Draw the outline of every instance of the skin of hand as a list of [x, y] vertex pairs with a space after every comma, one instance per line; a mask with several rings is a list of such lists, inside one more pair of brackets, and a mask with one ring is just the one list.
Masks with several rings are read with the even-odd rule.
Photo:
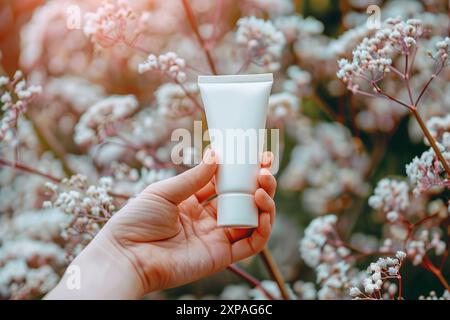
[[[52, 299], [136, 299], [152, 291], [179, 286], [202, 278], [222, 270], [233, 263], [255, 254], [262, 250], [269, 238], [275, 214], [275, 203], [273, 199], [276, 188], [276, 181], [269, 169], [273, 156], [269, 151], [264, 154], [258, 179], [258, 188], [255, 194], [255, 202], [260, 212], [258, 229], [242, 229], [218, 227], [216, 221], [216, 199], [208, 200], [215, 195], [214, 175], [217, 168], [217, 161], [214, 151], [208, 149], [202, 162], [197, 166], [177, 176], [150, 185], [134, 199], [130, 201], [110, 219], [88, 246], [80, 253], [68, 268], [79, 272], [71, 274], [67, 271], [57, 286], [44, 298]], [[69, 290], [68, 282], [75, 280], [74, 276], [79, 276], [79, 285]]]

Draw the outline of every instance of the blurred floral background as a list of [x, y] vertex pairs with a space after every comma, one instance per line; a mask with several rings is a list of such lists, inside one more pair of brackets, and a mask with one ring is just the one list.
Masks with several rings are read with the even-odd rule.
[[[450, 233], [449, 202], [450, 172], [450, 74], [449, 63], [450, 3], [445, 0], [344, 0], [340, 1], [322, 0], [108, 0], [2, 0], [0, 6], [0, 299], [39, 299], [56, 285], [69, 262], [92, 238], [110, 216], [147, 185], [186, 170], [190, 165], [174, 165], [170, 159], [172, 129], [183, 127], [192, 130], [194, 120], [205, 120], [196, 80], [198, 74], [274, 73], [275, 81], [269, 104], [268, 128], [280, 128], [280, 169], [277, 175], [277, 219], [267, 250], [214, 276], [182, 287], [147, 295], [149, 299], [450, 299], [450, 265], [447, 259]], [[201, 152], [193, 148], [182, 151], [187, 163]]]

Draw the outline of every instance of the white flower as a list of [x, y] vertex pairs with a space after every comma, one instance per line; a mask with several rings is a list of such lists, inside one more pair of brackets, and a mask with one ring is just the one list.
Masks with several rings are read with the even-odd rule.
[[192, 99], [197, 99], [199, 92], [198, 86], [194, 83], [187, 83], [183, 85], [185, 90], [177, 84], [165, 83], [158, 88], [155, 93], [159, 111], [166, 117], [173, 119], [175, 119], [191, 115], [195, 112], [197, 107], [195, 103]]
[[398, 217], [398, 213], [405, 211], [408, 207], [410, 203], [409, 196], [409, 187], [407, 183], [403, 181], [394, 180], [385, 178], [378, 182], [373, 195], [369, 199], [369, 205], [376, 210], [380, 210], [388, 214], [387, 218], [391, 221], [395, 221]]
[[310, 85], [311, 85], [312, 78], [311, 74], [307, 71], [301, 69], [297, 66], [290, 66], [287, 70], [287, 75], [290, 76], [288, 80], [284, 81], [283, 86], [284, 90], [301, 96], [305, 96], [309, 95], [312, 89]]
[[282, 31], [284, 35], [287, 42], [291, 43], [301, 37], [306, 37], [319, 34], [323, 32], [324, 26], [322, 22], [312, 17], [303, 18], [301, 15], [291, 15], [287, 16], [283, 16], [277, 17], [274, 21], [275, 27]]
[[398, 220], [399, 216], [398, 212], [395, 211], [391, 211], [387, 213], [386, 217], [388, 221], [392, 222], [396, 222]]
[[[447, 115], [442, 117], [433, 117], [428, 120], [426, 124], [427, 127], [431, 135], [435, 140], [440, 141], [441, 141], [445, 133], [446, 133], [450, 132], [450, 114]], [[425, 143], [429, 144], [427, 140], [428, 139], [424, 139]]]
[[7, 140], [11, 140], [15, 135], [15, 130], [18, 122], [19, 116], [27, 111], [28, 106], [42, 91], [42, 87], [32, 85], [28, 87], [25, 79], [23, 79], [23, 73], [20, 71], [16, 71], [12, 79], [5, 76], [0, 77], [0, 101], [2, 105], [1, 107], [0, 124], [0, 141]]
[[186, 75], [185, 70], [186, 64], [185, 60], [179, 57], [176, 53], [172, 52], [168, 52], [160, 55], [158, 57], [153, 54], [150, 54], [144, 63], [139, 64], [138, 68], [138, 72], [141, 74], [151, 70], [155, 71], [159, 71], [169, 76], [174, 80], [179, 83], [184, 83], [186, 80]]
[[283, 124], [289, 119], [294, 118], [298, 111], [300, 103], [298, 98], [294, 95], [286, 92], [279, 93], [273, 94], [269, 97], [269, 105], [268, 118], [270, 123], [275, 126]]
[[305, 234], [303, 238], [300, 242], [300, 251], [302, 258], [308, 266], [313, 267], [318, 266], [321, 260], [322, 249], [326, 242], [328, 236], [332, 231], [335, 227], [337, 221], [337, 217], [333, 215], [328, 215], [326, 216], [320, 217], [313, 220], [305, 230]]
[[239, 45], [246, 46], [248, 58], [254, 63], [264, 68], [269, 71], [275, 71], [279, 69], [280, 65], [279, 61], [281, 57], [286, 42], [283, 33], [275, 28], [272, 22], [261, 19], [252, 16], [239, 19], [237, 23], [238, 28], [236, 32], [236, 40]]
[[[432, 188], [438, 188], [444, 186], [445, 182], [441, 175], [444, 170], [442, 165], [435, 155], [434, 150], [432, 148], [422, 153], [421, 157], [415, 157], [412, 162], [406, 165], [406, 172], [410, 181], [414, 186], [413, 192], [416, 197]], [[450, 152], [445, 150], [444, 146], [437, 144], [446, 160], [450, 163]]]
[[[261, 283], [262, 287], [266, 290], [273, 296], [279, 299], [282, 299], [281, 294], [278, 286], [276, 282], [272, 281], [264, 280]], [[256, 288], [249, 290], [248, 294], [252, 299], [257, 300], [266, 300], [267, 298], [266, 296], [262, 294], [260, 290], [257, 288]], [[297, 298], [295, 294], [292, 290], [288, 284], [286, 284], [286, 287], [289, 295], [291, 299], [296, 300]]]
[[434, 55], [435, 58], [440, 60], [440, 61], [444, 62], [448, 59], [450, 43], [450, 38], [448, 37], [444, 38], [446, 39], [437, 42], [436, 45], [437, 51]]
[[75, 134], [74, 139], [77, 144], [84, 145], [97, 142], [108, 135], [107, 125], [116, 125], [135, 112], [138, 107], [138, 100], [132, 95], [123, 95], [125, 96], [114, 95], [101, 100], [88, 109], [81, 117], [75, 128]]
[[351, 287], [349, 292], [350, 296], [355, 297], [357, 297], [362, 294], [362, 293], [359, 288], [355, 287]]
[[416, 45], [417, 39], [421, 37], [423, 33], [420, 21], [416, 20], [409, 20], [405, 22], [399, 19], [387, 19], [384, 28], [378, 31], [372, 36], [364, 38], [352, 53], [352, 58], [351, 62], [346, 59], [342, 59], [338, 61], [339, 69], [337, 73], [337, 77], [347, 84], [347, 88], [355, 93], [359, 91], [359, 86], [357, 82], [360, 77], [374, 81], [380, 81], [385, 73], [390, 72], [390, 68], [392, 63], [392, 57], [393, 52], [400, 52], [403, 54], [410, 54], [411, 48]]
[[406, 253], [402, 251], [397, 251], [396, 253], [396, 257], [400, 260], [402, 260], [406, 257]]

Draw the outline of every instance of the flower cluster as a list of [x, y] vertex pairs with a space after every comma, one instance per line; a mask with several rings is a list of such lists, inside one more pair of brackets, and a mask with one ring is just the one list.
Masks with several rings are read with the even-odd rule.
[[269, 126], [278, 127], [282, 126], [287, 120], [295, 117], [298, 112], [300, 105], [299, 99], [295, 95], [285, 92], [273, 94], [269, 97], [269, 105], [268, 118]]
[[414, 265], [418, 265], [422, 263], [424, 259], [428, 252], [434, 250], [435, 256], [440, 256], [444, 254], [447, 247], [445, 241], [441, 240], [442, 236], [441, 233], [435, 230], [430, 234], [428, 230], [424, 229], [417, 233], [411, 241], [409, 241], [406, 247], [406, 251], [409, 257]]
[[11, 79], [6, 76], [0, 76], [0, 101], [2, 113], [0, 121], [0, 141], [5, 140], [3, 139], [11, 140], [16, 129], [18, 119], [21, 114], [25, 113], [29, 104], [37, 95], [41, 93], [42, 87], [33, 85], [27, 86], [26, 80], [23, 78], [23, 74], [21, 71], [17, 71]]
[[96, 143], [104, 139], [109, 136], [113, 136], [116, 132], [115, 128], [118, 124], [136, 111], [138, 107], [138, 103], [136, 99], [133, 95], [128, 95], [124, 96], [111, 96], [99, 101], [86, 111], [82, 116], [76, 126], [74, 138], [75, 142], [80, 145], [86, 145]]
[[[370, 264], [366, 272], [371, 275], [363, 280], [364, 294], [358, 287], [352, 287], [350, 290], [350, 295], [356, 299], [376, 299], [391, 298], [397, 293], [397, 286], [391, 283], [387, 286], [384, 285], [386, 281], [393, 280], [397, 280], [401, 281], [400, 269], [406, 256], [405, 252], [397, 251], [395, 258], [388, 257], [384, 258], [380, 258], [375, 262]], [[381, 291], [387, 287], [386, 297]], [[399, 297], [401, 300], [401, 295]]]
[[[97, 185], [89, 185], [87, 177], [80, 175], [75, 175], [68, 179], [63, 179], [60, 185], [48, 182], [46, 185], [52, 200], [48, 200], [43, 203], [44, 208], [57, 208], [67, 214], [70, 218], [61, 235], [68, 243], [66, 251], [71, 259], [76, 252], [71, 250], [79, 250], [94, 237], [101, 227], [112, 215], [116, 209], [116, 205], [114, 199], [111, 195], [113, 180], [109, 177], [101, 177]], [[69, 248], [70, 245], [74, 245], [74, 248]], [[69, 241], [74, 239], [74, 244]]]
[[356, 272], [351, 265], [351, 251], [345, 247], [337, 234], [336, 227], [337, 217], [333, 215], [327, 215], [313, 220], [305, 230], [304, 236], [300, 243], [300, 253], [305, 263], [316, 270], [316, 281], [321, 287], [317, 293], [318, 299], [337, 299], [345, 297], [345, 292], [352, 283], [352, 278], [356, 276]]
[[198, 104], [196, 104], [199, 94], [198, 86], [194, 83], [186, 83], [182, 86], [170, 83], [165, 83], [158, 88], [155, 93], [158, 110], [166, 117], [176, 119], [191, 115], [198, 110]]
[[287, 43], [291, 43], [298, 39], [302, 37], [307, 37], [320, 34], [324, 31], [324, 27], [323, 23], [313, 17], [309, 17], [305, 18], [300, 15], [290, 15], [288, 16], [282, 16], [275, 19], [274, 23], [275, 27], [283, 33]]
[[[120, 41], [127, 41], [126, 36], [127, 27], [130, 20], [137, 19], [136, 15], [131, 8], [127, 5], [126, 1], [120, 0], [107, 0], [94, 12], [89, 12], [84, 15], [85, 21], [83, 30], [86, 36], [90, 38], [93, 43], [105, 47], [109, 47]], [[138, 34], [139, 30], [134, 30], [134, 34]]]
[[448, 136], [450, 136], [450, 115], [445, 115], [447, 116], [439, 117], [433, 117], [428, 120], [426, 124], [429, 131], [432, 137], [437, 141], [443, 141], [449, 139]]
[[282, 52], [286, 42], [285, 38], [282, 32], [276, 29], [271, 22], [251, 16], [242, 18], [237, 22], [236, 40], [239, 45], [246, 46], [248, 60], [269, 71], [275, 71], [279, 69], [280, 65], [279, 61], [282, 55]]
[[440, 297], [439, 298], [435, 291], [431, 291], [428, 296], [423, 296], [423, 295], [419, 297], [419, 300], [450, 300], [450, 291], [446, 290], [445, 290], [442, 296]]
[[[65, 250], [57, 244], [61, 242], [60, 233], [68, 219], [67, 215], [57, 209], [43, 210], [38, 210], [18, 212], [12, 216], [1, 214], [0, 219], [0, 299], [27, 299], [40, 297], [52, 289], [58, 283], [60, 270], [65, 266]], [[27, 196], [32, 201], [36, 201], [31, 188], [27, 188]], [[32, 179], [27, 179], [27, 183], [34, 184]], [[21, 206], [27, 207], [21, 200]], [[42, 186], [42, 179], [38, 185]], [[6, 191], [2, 189], [2, 193]]]
[[449, 55], [450, 43], [450, 38], [448, 37], [444, 38], [446, 39], [437, 42], [436, 45], [436, 53], [433, 55], [434, 59], [435, 59], [443, 63], [446, 63], [447, 60]]
[[283, 89], [299, 96], [308, 96], [311, 91], [311, 87], [312, 77], [310, 72], [301, 69], [297, 66], [290, 66], [287, 70], [287, 74], [289, 78], [283, 82]]
[[338, 60], [339, 70], [336, 76], [347, 84], [348, 89], [355, 93], [359, 92], [358, 78], [371, 82], [377, 82], [382, 79], [386, 72], [390, 72], [393, 61], [393, 53], [398, 52], [405, 54], [410, 54], [412, 48], [416, 46], [418, 39], [422, 36], [423, 32], [420, 21], [416, 19], [410, 19], [405, 22], [400, 19], [387, 19], [385, 28], [380, 30], [370, 37], [365, 37], [352, 53], [352, 61], [345, 59]]
[[[444, 172], [444, 168], [432, 147], [430, 149], [422, 153], [421, 157], [415, 157], [406, 167], [406, 171], [409, 178], [414, 187], [414, 194], [419, 195], [429, 190], [438, 190], [443, 187], [448, 187], [450, 183], [448, 179], [442, 177], [442, 173]], [[435, 141], [444, 159], [450, 164], [450, 117], [447, 115], [443, 117], [434, 117], [429, 120], [426, 125], [429, 131], [431, 136]], [[428, 140], [424, 139], [425, 144], [429, 144]]]
[[383, 211], [386, 214], [389, 221], [393, 222], [397, 220], [400, 214], [406, 210], [410, 204], [409, 195], [409, 187], [407, 183], [403, 181], [399, 181], [387, 178], [380, 181], [377, 185], [375, 189], [374, 194], [369, 199], [369, 205], [374, 209]]
[[308, 209], [317, 214], [340, 210], [346, 207], [345, 197], [351, 194], [361, 196], [367, 193], [368, 187], [364, 181], [363, 177], [367, 162], [366, 155], [359, 150], [356, 141], [352, 141], [349, 131], [344, 127], [336, 123], [321, 123], [314, 127], [309, 123], [301, 119], [294, 124], [298, 126], [292, 135], [298, 139], [298, 143], [292, 152], [290, 162], [281, 176], [280, 185], [285, 190], [304, 190], [303, 198]]
[[162, 72], [170, 77], [178, 83], [184, 83], [186, 80], [186, 75], [185, 70], [186, 64], [185, 60], [179, 57], [176, 53], [172, 52], [167, 52], [167, 53], [156, 56], [152, 54], [149, 55], [144, 63], [139, 64], [138, 70], [141, 74], [150, 70]]
[[[413, 191], [414, 195], [419, 196], [419, 195], [428, 191], [438, 190], [443, 187], [448, 185], [448, 180], [442, 179], [441, 174], [444, 170], [442, 165], [436, 156], [434, 150], [430, 148], [430, 149], [421, 154], [420, 157], [415, 157], [412, 162], [406, 165], [406, 173], [412, 185], [414, 186]], [[450, 162], [450, 152], [445, 150], [443, 146], [440, 147], [447, 162]]]
[[359, 86], [357, 82], [358, 78], [367, 79], [370, 81], [378, 81], [385, 73], [390, 71], [390, 67], [392, 63], [390, 56], [393, 48], [389, 45], [389, 36], [390, 30], [383, 29], [379, 31], [371, 38], [364, 38], [352, 54], [352, 61], [350, 62], [346, 59], [339, 60], [339, 70], [337, 74], [337, 77], [347, 84], [349, 90], [355, 93], [359, 92]]

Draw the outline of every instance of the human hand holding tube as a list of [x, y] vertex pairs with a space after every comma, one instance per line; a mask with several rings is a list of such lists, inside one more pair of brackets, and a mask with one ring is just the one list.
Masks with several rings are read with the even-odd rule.
[[269, 153], [264, 154], [258, 181], [259, 187], [255, 193], [255, 202], [260, 212], [258, 229], [234, 229], [217, 227], [216, 218], [216, 199], [206, 201], [215, 194], [214, 175], [217, 168], [217, 161], [213, 151], [208, 150], [202, 162], [197, 166], [175, 177], [151, 185], [112, 217], [91, 243], [71, 264], [79, 268], [81, 281], [79, 290], [69, 290], [66, 284], [70, 276], [66, 274], [56, 288], [47, 295], [47, 299], [131, 299], [138, 298], [151, 291], [183, 285], [219, 271], [232, 263], [250, 256], [262, 250], [270, 235], [275, 213], [275, 204], [272, 198], [276, 188], [276, 180], [267, 169], [270, 165], [272, 157]]

